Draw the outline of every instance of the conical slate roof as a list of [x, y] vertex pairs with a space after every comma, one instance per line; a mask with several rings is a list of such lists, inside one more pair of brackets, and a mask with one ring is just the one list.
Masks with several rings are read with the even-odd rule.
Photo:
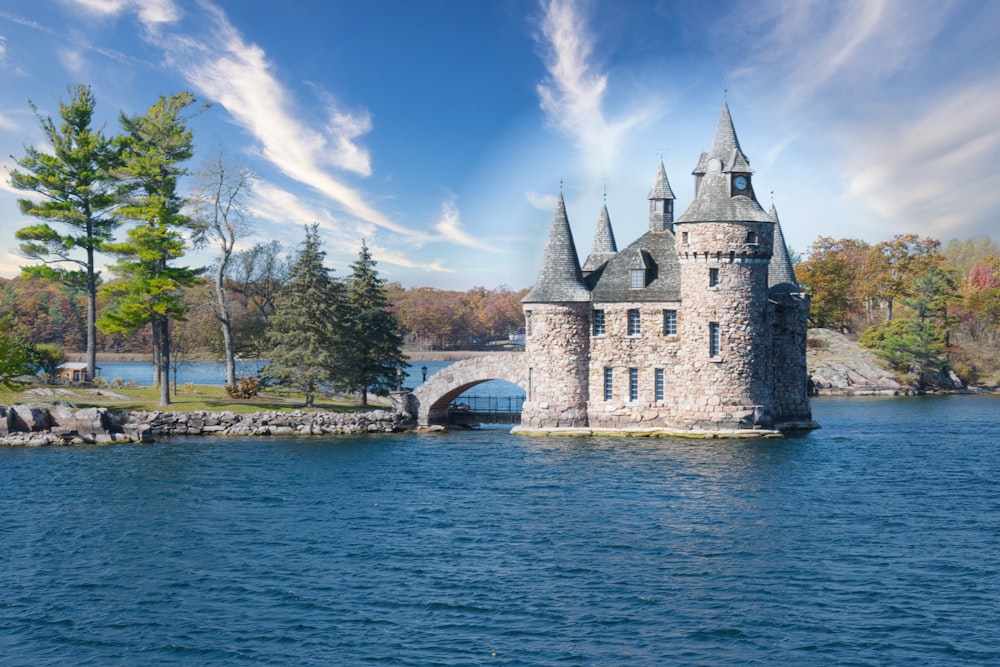
[[655, 183], [647, 198], [651, 200], [660, 199], [673, 199], [675, 198], [669, 183], [663, 162], [661, 159]]
[[733, 125], [728, 106], [724, 104], [710, 150], [702, 154], [697, 167], [693, 173], [702, 177], [695, 199], [684, 213], [675, 222], [679, 224], [690, 222], [773, 222], [753, 196], [731, 196], [729, 173], [734, 165], [746, 165], [735, 170], [749, 172], [749, 162], [743, 154]]
[[800, 291], [795, 275], [793, 265], [783, 235], [776, 209], [773, 203], [768, 213], [774, 222], [773, 251], [768, 273], [768, 288], [774, 291], [793, 292]]
[[585, 262], [582, 270], [585, 274], [594, 271], [617, 253], [617, 247], [607, 207], [603, 205], [595, 232], [591, 251]]
[[567, 215], [563, 196], [560, 194], [536, 283], [522, 301], [526, 303], [552, 303], [585, 302], [590, 300], [590, 293], [585, 284]]
[[709, 159], [718, 158], [721, 162], [723, 172], [727, 173], [731, 172], [752, 173], [748, 159], [743, 152], [734, 128], [728, 104], [724, 102], [716, 129], [711, 149], [701, 155], [693, 174], [706, 174], [709, 170]]

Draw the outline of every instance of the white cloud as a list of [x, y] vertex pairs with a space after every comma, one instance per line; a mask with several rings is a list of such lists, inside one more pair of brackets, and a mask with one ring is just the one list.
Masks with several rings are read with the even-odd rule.
[[470, 234], [462, 228], [459, 209], [456, 203], [456, 197], [453, 196], [442, 204], [441, 215], [433, 227], [440, 235], [442, 239], [461, 246], [490, 251], [497, 251], [497, 249], [485, 243]]
[[125, 12], [133, 11], [138, 15], [141, 22], [148, 28], [152, 28], [162, 24], [174, 23], [180, 19], [182, 12], [171, 0], [65, 0], [88, 13], [104, 17], [115, 17]]
[[370, 154], [354, 140], [372, 127], [366, 111], [350, 113], [333, 105], [332, 98], [327, 97], [328, 116], [323, 127], [311, 126], [301, 120], [294, 107], [294, 98], [275, 76], [263, 50], [258, 45], [246, 43], [219, 8], [205, 3], [211, 36], [197, 39], [188, 35], [159, 33], [149, 38], [163, 48], [169, 63], [202, 95], [220, 104], [236, 122], [258, 141], [261, 155], [292, 179], [309, 186], [338, 204], [351, 215], [407, 237], [421, 237], [425, 234], [403, 227], [370, 205], [362, 193], [347, 185], [331, 173], [330, 169], [339, 169], [366, 176], [371, 173]]
[[395, 250], [390, 250], [380, 246], [369, 244], [368, 246], [373, 256], [378, 262], [390, 264], [406, 268], [418, 269], [430, 273], [454, 273], [454, 270], [446, 267], [441, 259], [435, 259], [430, 262], [426, 262], [422, 263], [415, 260], [412, 255], [408, 255]]
[[660, 111], [661, 101], [654, 99], [647, 99], [615, 115], [605, 109], [609, 78], [592, 61], [594, 38], [588, 29], [575, 0], [547, 0], [543, 5], [541, 29], [548, 78], [537, 86], [541, 106], [551, 124], [572, 139], [582, 155], [584, 165], [591, 180], [600, 179], [615, 169], [617, 156], [630, 131], [654, 119]]
[[550, 212], [554, 210], [558, 202], [558, 197], [552, 194], [540, 194], [530, 191], [525, 193], [526, 199], [531, 206], [541, 211]]
[[86, 61], [82, 52], [77, 49], [61, 48], [56, 51], [60, 62], [65, 69], [72, 74], [77, 75], [86, 70]]
[[1000, 129], [995, 122], [1000, 103], [1000, 80], [955, 91], [952, 95], [940, 97], [937, 104], [912, 120], [898, 119], [893, 127], [872, 127], [853, 137], [849, 147], [853, 162], [847, 195], [857, 198], [891, 225], [901, 228], [919, 228], [922, 233], [940, 236], [987, 233], [1000, 213], [1000, 192], [993, 182], [995, 157], [1000, 149]]

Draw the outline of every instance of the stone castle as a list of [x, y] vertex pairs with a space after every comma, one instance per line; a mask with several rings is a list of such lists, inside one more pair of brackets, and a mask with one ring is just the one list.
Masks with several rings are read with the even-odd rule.
[[736, 136], [728, 105], [723, 106], [711, 148], [702, 154], [695, 169], [695, 199], [681, 216], [674, 219], [674, 197], [662, 161], [650, 195], [649, 231], [622, 250], [618, 250], [606, 206], [602, 209], [590, 254], [581, 267], [561, 193], [537, 281], [523, 301], [525, 328], [526, 398], [518, 431], [527, 432], [574, 428], [732, 434], [814, 428], [807, 392], [806, 340], [809, 297], [799, 288], [774, 207], [765, 212], [756, 199], [752, 181], [753, 172]]

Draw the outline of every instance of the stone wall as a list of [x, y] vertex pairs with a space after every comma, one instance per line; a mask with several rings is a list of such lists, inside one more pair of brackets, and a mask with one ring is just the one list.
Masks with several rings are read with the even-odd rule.
[[525, 304], [526, 335], [525, 362], [527, 366], [527, 395], [522, 410], [522, 426], [530, 428], [578, 427], [587, 425], [589, 357], [590, 303], [554, 304]]
[[190, 412], [152, 411], [114, 413], [104, 408], [90, 408], [75, 410], [67, 405], [39, 405], [0, 406], [0, 444], [29, 445], [76, 444], [126, 442], [150, 442], [157, 437], [203, 435], [244, 436], [382, 433], [402, 431], [414, 427], [415, 421], [408, 412], [382, 410], [353, 413], [341, 413], [302, 410], [290, 412], [262, 411], [246, 414], [231, 412], [194, 411]]
[[[746, 243], [747, 225], [714, 223], [710, 225], [687, 225], [691, 254], [683, 253], [680, 259], [683, 303], [678, 325], [684, 353], [677, 373], [683, 401], [678, 407], [676, 426], [683, 428], [722, 429], [769, 427], [773, 424], [773, 381], [770, 332], [768, 324], [767, 278], [768, 258], [757, 255], [765, 251]], [[718, 356], [710, 357], [709, 323], [719, 324], [721, 344]], [[730, 249], [734, 254], [707, 252], [713, 242], [717, 247]], [[711, 269], [718, 270], [718, 283], [712, 287], [709, 278]], [[757, 223], [758, 240], [763, 231], [767, 227]], [[742, 242], [745, 252], [734, 251]], [[683, 244], [677, 248], [682, 253]]]

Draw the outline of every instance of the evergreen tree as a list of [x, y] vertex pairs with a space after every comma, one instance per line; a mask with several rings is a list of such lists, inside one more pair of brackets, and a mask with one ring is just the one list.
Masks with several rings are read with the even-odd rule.
[[0, 319], [0, 387], [15, 388], [22, 384], [16, 379], [20, 376], [32, 374], [32, 347], [21, 335], [15, 332], [12, 323], [12, 316], [8, 314]]
[[[18, 199], [22, 213], [41, 219], [41, 223], [19, 229], [16, 233], [21, 253], [26, 257], [44, 262], [39, 266], [25, 267], [25, 272], [73, 285], [84, 283], [87, 300], [86, 327], [86, 359], [88, 376], [94, 378], [96, 368], [96, 310], [98, 274], [95, 268], [95, 256], [112, 237], [119, 222], [112, 212], [118, 201], [115, 191], [115, 179], [111, 174], [118, 152], [101, 131], [92, 128], [95, 99], [91, 89], [83, 84], [69, 89], [70, 101], [59, 103], [59, 125], [50, 117], [42, 118], [35, 105], [29, 102], [52, 149], [51, 154], [28, 146], [23, 157], [16, 161], [21, 170], [11, 171], [10, 180], [12, 187], [37, 193], [43, 200]], [[49, 222], [62, 224], [67, 233], [62, 233], [50, 226]]]
[[398, 387], [400, 374], [406, 366], [406, 358], [402, 351], [402, 340], [397, 319], [390, 307], [385, 281], [378, 276], [375, 262], [366, 246], [363, 242], [358, 258], [352, 265], [352, 273], [347, 283], [348, 316], [344, 324], [343, 341], [345, 361], [341, 383], [360, 394], [362, 406], [367, 406], [368, 391], [381, 396]]
[[127, 241], [106, 246], [120, 258], [111, 270], [122, 279], [108, 286], [107, 292], [113, 299], [112, 305], [104, 311], [98, 324], [105, 333], [133, 333], [149, 322], [152, 328], [155, 373], [160, 389], [160, 406], [169, 405], [169, 319], [182, 319], [186, 308], [182, 300], [183, 288], [192, 284], [201, 270], [175, 266], [171, 262], [183, 256], [186, 249], [182, 231], [190, 227], [190, 220], [182, 212], [183, 201], [178, 192], [177, 180], [187, 172], [180, 165], [193, 154], [193, 137], [184, 112], [196, 100], [189, 92], [159, 98], [145, 114], [133, 116], [121, 115], [120, 122], [125, 134], [120, 138], [122, 164], [118, 171], [123, 201], [119, 214], [137, 223], [127, 231]]
[[291, 269], [275, 313], [271, 317], [268, 335], [269, 361], [261, 373], [262, 377], [285, 387], [293, 388], [304, 393], [307, 408], [314, 405], [316, 393], [324, 387], [332, 385], [340, 375], [339, 332], [344, 300], [343, 285], [331, 277], [330, 271], [322, 265], [326, 254], [322, 249], [318, 234], [318, 224], [306, 228], [306, 237]]

